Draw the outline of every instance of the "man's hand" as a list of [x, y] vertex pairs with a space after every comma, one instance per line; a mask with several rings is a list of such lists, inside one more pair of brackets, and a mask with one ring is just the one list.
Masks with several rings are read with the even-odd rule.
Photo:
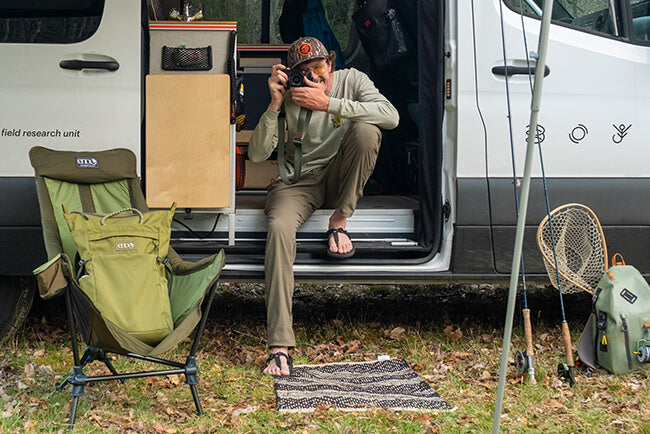
[[304, 81], [307, 86], [301, 87], [291, 87], [291, 93], [294, 103], [305, 108], [316, 111], [327, 111], [329, 103], [329, 98], [325, 93], [321, 85], [305, 77]]
[[268, 84], [270, 92], [271, 100], [269, 107], [276, 111], [280, 111], [284, 99], [284, 95], [287, 90], [285, 86], [288, 80], [288, 75], [283, 71], [288, 69], [287, 67], [281, 64], [277, 64], [272, 67], [272, 73], [268, 80]]

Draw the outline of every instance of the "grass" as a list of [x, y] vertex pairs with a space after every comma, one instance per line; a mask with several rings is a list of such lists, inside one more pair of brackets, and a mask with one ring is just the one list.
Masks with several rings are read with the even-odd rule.
[[[501, 320], [491, 320], [483, 316], [463, 317], [471, 306], [467, 295], [459, 297], [466, 301], [455, 310], [453, 296], [445, 306], [431, 300], [432, 306], [438, 305], [434, 320], [428, 312], [413, 312], [413, 298], [422, 305], [427, 295], [411, 289], [399, 292], [399, 287], [363, 288], [350, 296], [344, 286], [323, 287], [303, 286], [295, 311], [298, 346], [293, 352], [296, 363], [373, 360], [383, 353], [406, 360], [456, 411], [450, 412], [416, 413], [381, 409], [350, 413], [322, 407], [309, 414], [287, 414], [276, 411], [273, 379], [260, 373], [266, 354], [259, 295], [247, 299], [234, 293], [251, 294], [246, 287], [230, 289], [235, 292], [218, 300], [199, 355], [200, 377], [199, 392], [206, 416], [196, 417], [192, 400], [183, 377], [140, 379], [89, 386], [80, 402], [76, 432], [137, 432], [141, 433], [250, 432], [360, 433], [365, 432], [429, 433], [490, 432], [492, 425], [502, 338]], [[536, 385], [509, 369], [501, 423], [502, 432], [629, 432], [650, 433], [650, 396], [647, 371], [614, 377], [603, 370], [578, 370], [576, 386], [571, 387], [556, 377], [557, 363], [564, 360], [560, 343], [559, 320], [539, 312], [534, 316]], [[50, 307], [43, 312], [32, 312], [23, 331], [0, 348], [0, 432], [64, 432], [69, 410], [69, 391], [55, 391], [53, 384], [63, 379], [71, 370], [71, 350], [61, 315]], [[114, 362], [118, 371], [145, 365], [118, 356]], [[524, 342], [520, 328], [514, 329], [512, 350], [523, 350]], [[570, 320], [574, 345], [581, 330], [582, 317]], [[475, 305], [486, 311], [498, 310], [492, 296]], [[188, 343], [167, 356], [182, 359]], [[105, 373], [105, 367], [94, 362], [88, 372]], [[379, 309], [372, 301], [384, 297], [386, 310]]]

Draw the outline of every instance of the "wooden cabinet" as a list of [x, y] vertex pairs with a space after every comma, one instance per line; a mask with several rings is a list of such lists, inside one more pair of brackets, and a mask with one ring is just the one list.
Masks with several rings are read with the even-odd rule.
[[[234, 34], [236, 23], [198, 22], [150, 22], [150, 73], [146, 78], [146, 139], [144, 155], [145, 192], [148, 205], [153, 208], [169, 207], [175, 201], [179, 210], [203, 213], [219, 213], [228, 215], [228, 244], [234, 244], [235, 222], [235, 173], [234, 162], [235, 128], [230, 123], [230, 77], [227, 73], [228, 58], [234, 55]], [[193, 68], [194, 55], [209, 46], [210, 67], [198, 66]], [[168, 55], [171, 47], [172, 59], [178, 63], [169, 67], [169, 56], [163, 57], [163, 50]]]
[[224, 74], [200, 75], [148, 75], [146, 82], [147, 109], [146, 114], [146, 195], [149, 207], [168, 207], [174, 200], [179, 208], [226, 208], [231, 206], [230, 151], [229, 76]]

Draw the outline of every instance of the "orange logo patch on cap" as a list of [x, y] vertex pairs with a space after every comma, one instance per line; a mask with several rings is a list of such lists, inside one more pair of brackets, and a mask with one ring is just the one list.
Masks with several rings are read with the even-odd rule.
[[310, 44], [308, 43], [303, 43], [299, 46], [298, 51], [298, 53], [302, 56], [306, 56], [310, 54], [312, 50], [312, 48]]

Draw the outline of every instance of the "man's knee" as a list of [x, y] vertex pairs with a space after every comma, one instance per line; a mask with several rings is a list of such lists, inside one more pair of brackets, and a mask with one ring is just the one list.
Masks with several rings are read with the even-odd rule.
[[380, 128], [372, 124], [360, 122], [355, 122], [350, 127], [347, 133], [349, 135], [349, 139], [354, 143], [355, 148], [360, 151], [368, 153], [377, 153], [381, 142], [382, 134]]
[[277, 215], [267, 217], [268, 234], [275, 237], [276, 236], [284, 237], [285, 236], [294, 237], [298, 229], [299, 225], [296, 221], [288, 217], [284, 217]]

